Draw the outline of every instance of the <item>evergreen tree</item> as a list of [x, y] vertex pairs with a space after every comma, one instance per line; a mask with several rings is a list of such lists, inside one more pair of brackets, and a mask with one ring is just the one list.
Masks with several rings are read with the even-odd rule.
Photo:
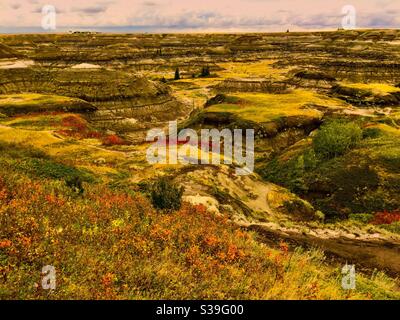
[[174, 79], [177, 80], [181, 79], [180, 78], [180, 73], [179, 68], [176, 68], [175, 73]]
[[201, 77], [205, 77], [210, 76], [210, 74], [209, 67], [207, 66], [205, 67], [203, 67], [201, 73]]

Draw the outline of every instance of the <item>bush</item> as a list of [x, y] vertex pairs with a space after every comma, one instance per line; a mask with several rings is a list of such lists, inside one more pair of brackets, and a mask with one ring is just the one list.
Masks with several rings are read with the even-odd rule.
[[374, 216], [372, 214], [360, 213], [358, 214], [350, 214], [349, 217], [350, 220], [358, 221], [366, 224], [370, 222], [373, 218]]
[[354, 123], [345, 123], [338, 121], [334, 121], [324, 125], [323, 125], [316, 135], [313, 140], [313, 147], [316, 154], [322, 158], [326, 159], [330, 159], [344, 154], [349, 150], [353, 148], [358, 144], [362, 137], [362, 131], [358, 125]]
[[116, 135], [109, 135], [105, 137], [102, 140], [103, 145], [106, 146], [122, 145], [126, 144], [125, 140]]
[[206, 77], [210, 76], [210, 73], [209, 68], [207, 65], [206, 67], [202, 67], [201, 74], [200, 76], [202, 77]]
[[391, 232], [400, 234], [400, 222], [394, 222], [390, 224], [380, 225], [380, 227], [387, 230]]
[[396, 222], [400, 222], [400, 213], [399, 211], [389, 212], [385, 210], [386, 211], [376, 213], [374, 216], [373, 220], [370, 222], [373, 224], [379, 225], [386, 224], [390, 224]]
[[317, 213], [313, 206], [309, 203], [299, 198], [297, 199], [296, 199], [284, 201], [283, 206], [284, 210], [293, 217], [297, 220], [305, 221], [316, 220], [322, 220], [325, 218], [322, 212]]
[[76, 176], [67, 177], [65, 181], [67, 186], [75, 192], [79, 194], [83, 194], [84, 192], [83, 184], [83, 180], [80, 176], [76, 175]]
[[150, 185], [150, 191], [149, 189], [150, 196], [152, 203], [155, 208], [168, 211], [172, 211], [179, 210], [182, 203], [183, 187], [179, 187], [174, 184], [171, 179], [162, 177]]
[[382, 133], [380, 129], [378, 128], [365, 128], [363, 131], [363, 139], [374, 139], [380, 137]]

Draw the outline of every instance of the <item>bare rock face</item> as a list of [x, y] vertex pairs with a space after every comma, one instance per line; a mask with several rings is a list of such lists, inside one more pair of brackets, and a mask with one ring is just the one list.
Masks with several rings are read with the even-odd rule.
[[284, 82], [273, 81], [265, 79], [228, 79], [215, 86], [215, 89], [220, 92], [252, 92], [275, 93], [287, 93], [289, 90], [288, 85]]
[[4, 44], [0, 43], [0, 59], [4, 59], [17, 58], [21, 56], [21, 55], [16, 52], [15, 50]]
[[[167, 85], [150, 81], [144, 77], [124, 72], [104, 69], [77, 69], [26, 68], [22, 69], [0, 69], [0, 94], [30, 93], [53, 94], [75, 98], [78, 98], [91, 104], [99, 111], [88, 114], [90, 120], [99, 126], [126, 134], [133, 132], [142, 132], [139, 137], [143, 138], [143, 132], [151, 128], [156, 124], [175, 119], [185, 114], [183, 105], [172, 96], [170, 89]], [[126, 122], [127, 118], [132, 120]]]
[[330, 90], [337, 82], [335, 78], [327, 74], [313, 70], [301, 70], [299, 71], [295, 71], [293, 75], [287, 82], [294, 87], [299, 88], [303, 88], [325, 92]]
[[385, 94], [376, 94], [369, 90], [354, 88], [338, 85], [332, 87], [331, 91], [332, 95], [337, 97], [347, 102], [360, 107], [375, 107], [373, 106], [382, 107], [390, 107], [392, 106], [397, 107], [400, 103], [400, 92], [392, 92]]

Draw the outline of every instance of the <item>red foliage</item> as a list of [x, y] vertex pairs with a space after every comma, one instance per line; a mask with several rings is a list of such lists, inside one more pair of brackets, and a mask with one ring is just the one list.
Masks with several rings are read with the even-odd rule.
[[374, 218], [371, 222], [371, 223], [376, 225], [385, 224], [390, 224], [394, 222], [400, 222], [400, 211], [397, 211], [389, 212], [385, 210], [386, 211], [376, 213], [374, 216]]
[[129, 195], [121, 193], [103, 192], [101, 196], [96, 199], [95, 200], [100, 203], [102, 207], [104, 207], [108, 209], [115, 207], [124, 208], [131, 206], [135, 203], [135, 200]]
[[94, 138], [100, 139], [103, 135], [99, 132], [90, 130], [87, 126], [86, 121], [78, 116], [71, 115], [62, 119], [61, 124], [64, 127], [66, 127], [70, 129], [58, 130], [57, 132], [63, 135], [79, 139]]
[[108, 135], [102, 139], [103, 143], [103, 145], [107, 146], [118, 145], [122, 145], [126, 144], [125, 140], [124, 140], [116, 135]]
[[84, 120], [76, 116], [70, 115], [72, 116], [68, 116], [62, 119], [62, 126], [72, 128], [76, 130], [77, 131], [82, 131], [87, 130], [87, 126]]
[[287, 255], [289, 251], [289, 247], [288, 244], [283, 241], [281, 241], [279, 245], [281, 252], [285, 255]]

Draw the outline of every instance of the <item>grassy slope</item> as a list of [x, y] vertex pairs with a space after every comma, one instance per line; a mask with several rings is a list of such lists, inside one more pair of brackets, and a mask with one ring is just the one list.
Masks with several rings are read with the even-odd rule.
[[[284, 243], [279, 250], [269, 248], [255, 241], [252, 234], [242, 231], [223, 218], [207, 213], [202, 206], [192, 207], [186, 205], [179, 211], [168, 215], [153, 210], [147, 200], [139, 193], [114, 191], [101, 183], [88, 182], [84, 186], [86, 190], [83, 196], [78, 195], [65, 185], [62, 173], [69, 175], [73, 167], [60, 164], [40, 152], [16, 145], [2, 144], [0, 184], [0, 215], [2, 230], [0, 245], [1, 274], [5, 275], [0, 282], [0, 295], [1, 299], [26, 298], [139, 299], [171, 298], [272, 299], [347, 299], [370, 298], [399, 299], [398, 294], [393, 289], [393, 283], [382, 274], [375, 274], [371, 279], [358, 274], [356, 291], [343, 291], [340, 286], [340, 270], [326, 265], [320, 252], [316, 251], [305, 252], [300, 250], [290, 253]], [[57, 290], [52, 294], [40, 289], [40, 269], [49, 263], [57, 269]], [[47, 166], [39, 166], [40, 170], [26, 170], [20, 163], [45, 160]], [[44, 170], [58, 165], [61, 175], [55, 176], [52, 170]]]
[[379, 124], [369, 126], [368, 130], [375, 129], [377, 136], [364, 138], [357, 147], [343, 155], [329, 160], [311, 160], [309, 153], [311, 147], [312, 139], [303, 140], [290, 148], [273, 161], [260, 168], [260, 172], [268, 180], [285, 186], [304, 195], [310, 200], [321, 210], [330, 215], [340, 212], [345, 216], [350, 213], [373, 213], [384, 209], [391, 210], [397, 209], [400, 204], [398, 197], [398, 187], [400, 179], [399, 163], [400, 146], [398, 142], [399, 130], [387, 125]]
[[[305, 299], [400, 298], [392, 280], [378, 272], [371, 278], [358, 274], [356, 291], [345, 291], [340, 288], [341, 271], [324, 263], [322, 254], [317, 251], [304, 252], [297, 249], [292, 256], [283, 243], [280, 250], [271, 249], [255, 241], [251, 233], [241, 231], [224, 219], [209, 214], [201, 207], [194, 208], [187, 206], [178, 212], [167, 215], [154, 211], [141, 193], [117, 191], [99, 181], [87, 179], [84, 196], [78, 196], [65, 186], [65, 179], [71, 174], [95, 176], [100, 174], [100, 167], [91, 165], [99, 156], [107, 159], [102, 168], [115, 169], [127, 165], [120, 153], [97, 148], [85, 140], [55, 138], [47, 124], [28, 123], [28, 127], [14, 119], [9, 123], [13, 128], [0, 128], [0, 140], [21, 143], [25, 146], [6, 145], [1, 152], [0, 187], [0, 216], [3, 234], [0, 243], [1, 272], [7, 276], [0, 283], [0, 298], [165, 298], [204, 298]], [[319, 115], [316, 111], [299, 109], [305, 103], [325, 104], [326, 100], [306, 91], [297, 91], [294, 95], [284, 96], [244, 94], [240, 97], [245, 99], [245, 116], [258, 121], [266, 121], [282, 116], [302, 114]], [[268, 61], [246, 67], [242, 64], [227, 65], [227, 71], [219, 73], [221, 77], [275, 76]], [[40, 269], [48, 263], [57, 267], [58, 290], [52, 294], [40, 290]], [[187, 97], [204, 101], [207, 93], [205, 87], [217, 81], [211, 79], [181, 80], [200, 86], [198, 90], [186, 91]], [[28, 144], [33, 144], [52, 156], [44, 159], [42, 154], [29, 150]], [[82, 163], [93, 172], [81, 171]], [[66, 163], [57, 164], [65, 156]], [[31, 165], [39, 163], [46, 166]], [[271, 108], [267, 113], [265, 107]]]
[[224, 70], [218, 73], [221, 77], [226, 78], [245, 78], [250, 77], [259, 78], [264, 77], [278, 79], [282, 79], [284, 74], [289, 70], [287, 69], [273, 69], [272, 64], [277, 61], [271, 60], [261, 60], [261, 61], [250, 63], [249, 62], [243, 63], [233, 63], [231, 62], [218, 64], [226, 70]]
[[[32, 115], [3, 119], [0, 131], [1, 150], [0, 157], [0, 215], [2, 230], [0, 241], [1, 272], [7, 276], [0, 283], [0, 295], [2, 299], [21, 298], [146, 299], [166, 298], [289, 299], [319, 299], [398, 298], [392, 280], [379, 273], [370, 278], [359, 274], [357, 291], [343, 291], [340, 286], [340, 270], [325, 263], [322, 253], [314, 250], [307, 252], [297, 249], [291, 254], [283, 243], [280, 250], [268, 248], [255, 240], [253, 234], [241, 230], [226, 220], [205, 211], [203, 207], [191, 207], [187, 205], [179, 211], [168, 215], [155, 211], [141, 193], [120, 185], [111, 173], [128, 167], [127, 161], [121, 152], [104, 149], [89, 139], [68, 138], [54, 135], [63, 119], [72, 116], [59, 114], [49, 119], [49, 115]], [[40, 289], [40, 269], [49, 263], [57, 268], [57, 290], [52, 294]], [[80, 176], [84, 183], [85, 192], [81, 197], [65, 184], [75, 176]], [[101, 166], [92, 162], [100, 156], [106, 161]]]
[[344, 83], [343, 85], [347, 87], [352, 88], [370, 91], [371, 92], [376, 95], [386, 95], [395, 92], [399, 92], [400, 88], [398, 88], [388, 84], [378, 83]]
[[91, 105], [79, 99], [53, 95], [45, 95], [33, 93], [27, 93], [21, 94], [0, 95], [0, 113], [10, 116], [20, 114], [40, 112], [56, 112], [68, 110], [74, 111], [78, 111], [84, 107], [90, 106]]
[[314, 109], [301, 108], [305, 105], [310, 104], [322, 105], [337, 108], [343, 106], [341, 102], [335, 99], [324, 97], [309, 91], [301, 90], [296, 90], [290, 93], [277, 95], [275, 94], [253, 93], [237, 93], [233, 95], [241, 100], [239, 104], [222, 104], [214, 105], [207, 109], [207, 111], [214, 112], [230, 112], [239, 115], [241, 118], [261, 123], [278, 119], [282, 117], [291, 116], [307, 116], [315, 118], [321, 117], [322, 113]]

